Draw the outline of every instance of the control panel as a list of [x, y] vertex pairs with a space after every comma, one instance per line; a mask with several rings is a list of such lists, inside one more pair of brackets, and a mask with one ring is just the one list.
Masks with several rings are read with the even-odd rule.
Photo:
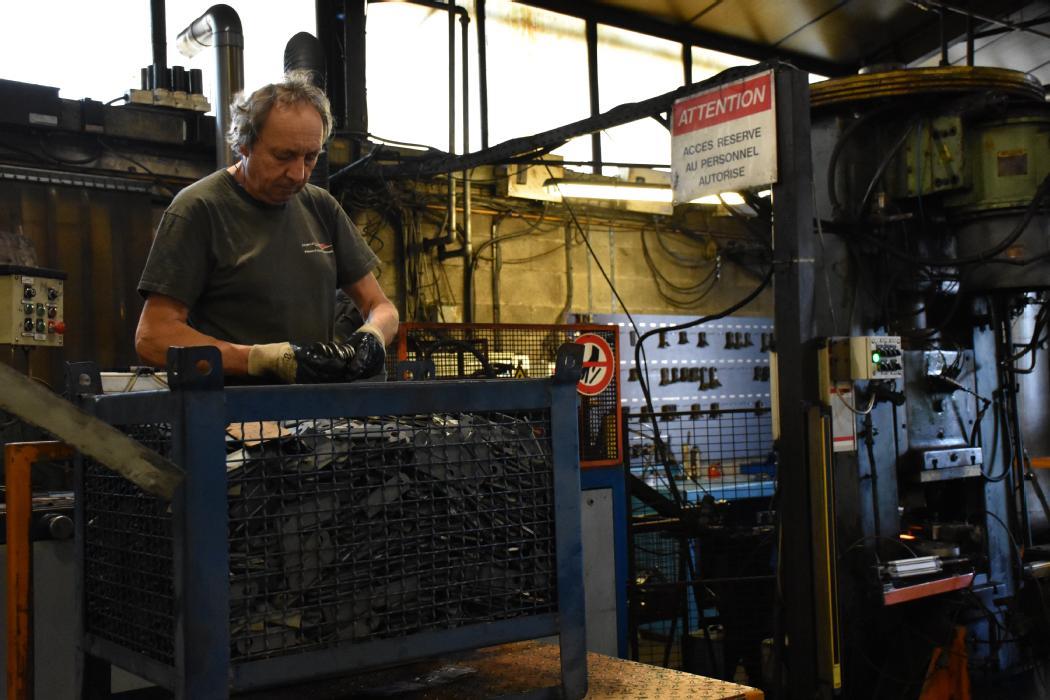
[[847, 381], [903, 379], [903, 356], [900, 336], [853, 336], [848, 338], [848, 375], [846, 375], [845, 357], [842, 352], [845, 348], [840, 338], [832, 343], [831, 364], [832, 379], [836, 381]]
[[42, 347], [62, 347], [66, 328], [64, 313], [64, 273], [50, 269], [0, 265], [0, 344]]

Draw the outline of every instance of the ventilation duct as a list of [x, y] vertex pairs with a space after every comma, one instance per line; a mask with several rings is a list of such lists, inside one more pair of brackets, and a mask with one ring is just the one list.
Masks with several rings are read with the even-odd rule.
[[177, 44], [179, 51], [187, 57], [193, 57], [206, 48], [215, 49], [215, 89], [214, 102], [216, 129], [215, 133], [217, 167], [225, 167], [234, 163], [234, 156], [225, 139], [231, 123], [231, 107], [234, 97], [244, 89], [243, 33], [239, 16], [233, 8], [224, 4], [218, 4], [211, 7], [178, 35]]
[[[284, 72], [301, 71], [308, 73], [311, 82], [325, 92], [327, 82], [326, 78], [325, 59], [323, 47], [319, 39], [307, 32], [299, 32], [289, 39], [286, 45], [284, 53]], [[310, 183], [329, 190], [329, 164], [327, 150], [321, 152], [310, 178]]]

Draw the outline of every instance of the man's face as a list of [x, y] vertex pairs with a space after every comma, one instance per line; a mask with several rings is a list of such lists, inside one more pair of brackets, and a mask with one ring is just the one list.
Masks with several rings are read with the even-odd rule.
[[242, 149], [243, 185], [249, 194], [261, 201], [272, 204], [283, 204], [304, 188], [315, 165], [322, 148], [323, 125], [319, 112], [309, 104], [298, 103], [291, 105], [275, 105], [266, 119], [255, 143], [250, 149]]

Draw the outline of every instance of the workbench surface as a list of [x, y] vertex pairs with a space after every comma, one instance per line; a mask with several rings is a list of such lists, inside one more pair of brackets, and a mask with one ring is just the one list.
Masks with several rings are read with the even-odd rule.
[[[560, 674], [558, 645], [531, 641], [498, 646], [360, 675], [287, 688], [237, 695], [238, 700], [289, 700], [309, 697], [317, 700], [385, 697], [400, 700], [470, 700], [486, 698], [538, 698], [557, 697], [548, 690], [559, 684]], [[591, 653], [588, 657], [589, 691], [587, 700], [600, 700], [628, 698], [658, 700], [724, 700], [732, 699], [761, 700], [764, 696], [759, 690], [728, 682]]]

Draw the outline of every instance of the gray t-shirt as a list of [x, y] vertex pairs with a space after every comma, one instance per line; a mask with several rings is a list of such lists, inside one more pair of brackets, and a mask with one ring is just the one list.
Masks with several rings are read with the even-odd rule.
[[335, 289], [358, 281], [377, 266], [378, 260], [335, 199], [323, 189], [309, 185], [284, 205], [268, 205], [249, 196], [226, 170], [219, 170], [181, 191], [164, 213], [137, 289], [144, 295], [154, 292], [175, 298], [190, 309], [188, 323], [197, 330], [221, 340], [245, 344], [290, 341], [300, 343], [331, 340]]

